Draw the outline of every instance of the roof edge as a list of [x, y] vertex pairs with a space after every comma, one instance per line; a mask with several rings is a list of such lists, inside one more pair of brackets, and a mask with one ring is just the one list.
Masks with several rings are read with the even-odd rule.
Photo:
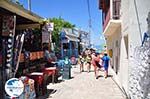
[[1, 7], [9, 11], [13, 12], [13, 13], [23, 17], [30, 20], [37, 22], [39, 22], [40, 19], [44, 19], [43, 18], [36, 14], [30, 11], [29, 11], [23, 7], [19, 6], [19, 5], [14, 3], [14, 2], [7, 0], [0, 0], [0, 7]]

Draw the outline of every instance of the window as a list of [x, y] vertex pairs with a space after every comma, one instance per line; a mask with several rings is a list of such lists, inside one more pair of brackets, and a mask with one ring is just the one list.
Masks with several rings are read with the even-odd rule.
[[63, 43], [63, 48], [65, 49], [69, 49], [68, 43]]
[[125, 48], [126, 48], [127, 58], [128, 60], [128, 35], [126, 36], [124, 36]]
[[109, 51], [109, 55], [112, 59], [113, 55], [113, 50], [111, 48]]
[[118, 47], [119, 46], [118, 41], [117, 39], [116, 43], [116, 47]]

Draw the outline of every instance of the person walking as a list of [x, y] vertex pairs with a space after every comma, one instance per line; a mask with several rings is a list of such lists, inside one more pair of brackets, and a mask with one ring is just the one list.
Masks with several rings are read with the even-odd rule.
[[53, 67], [57, 64], [55, 62], [57, 61], [57, 57], [55, 56], [55, 52], [54, 54], [51, 50], [49, 51], [47, 46], [46, 46], [43, 48], [44, 52], [44, 58], [46, 62], [46, 65], [44, 66], [49, 67]]
[[79, 56], [79, 62], [80, 68], [80, 72], [84, 72], [84, 60], [85, 62], [84, 56], [85, 58], [84, 52], [80, 55]]
[[91, 54], [89, 53], [86, 57], [86, 62], [87, 68], [87, 72], [90, 72], [91, 67], [91, 63], [92, 57], [91, 59]]
[[96, 79], [97, 79], [98, 75], [97, 77], [97, 66], [95, 61], [96, 59], [96, 54], [94, 53], [92, 53], [91, 58], [92, 56], [92, 61], [91, 61], [93, 68], [94, 66], [94, 71]]
[[92, 64], [94, 67], [94, 71], [96, 79], [98, 79], [98, 68], [99, 70], [102, 66], [100, 64], [100, 59], [101, 61], [100, 54], [92, 53], [91, 57], [92, 55]]
[[109, 77], [108, 76], [108, 69], [110, 62], [110, 58], [105, 51], [103, 58], [102, 59], [105, 72], [105, 78]]

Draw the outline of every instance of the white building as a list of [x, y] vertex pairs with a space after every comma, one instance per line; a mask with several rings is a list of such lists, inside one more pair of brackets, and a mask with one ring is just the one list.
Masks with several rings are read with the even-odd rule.
[[68, 28], [63, 28], [61, 32], [60, 33], [61, 47], [61, 57], [64, 58], [67, 56], [67, 57], [71, 58], [73, 56], [78, 57], [78, 44], [79, 40], [78, 37], [79, 39], [79, 34], [76, 30]]
[[145, 42], [141, 47], [144, 33], [150, 34], [150, 4], [150, 0], [143, 0], [145, 1], [139, 0], [99, 0], [99, 8], [102, 9], [103, 25], [103, 32], [106, 38], [107, 48], [108, 51], [111, 56], [112, 60], [112, 66], [111, 66], [114, 73], [114, 78], [120, 87], [121, 88], [126, 92], [127, 96], [131, 98], [132, 99], [150, 99], [150, 65], [149, 67], [150, 61], [150, 44], [149, 40]]
[[80, 43], [80, 44], [82, 48], [82, 50], [85, 50], [85, 48], [89, 48], [90, 46], [90, 37], [88, 32], [81, 30], [77, 30], [79, 31]]

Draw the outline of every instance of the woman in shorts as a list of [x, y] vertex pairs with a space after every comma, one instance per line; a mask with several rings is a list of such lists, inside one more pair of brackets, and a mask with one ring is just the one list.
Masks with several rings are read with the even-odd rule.
[[86, 57], [87, 69], [88, 72], [90, 72], [91, 67], [91, 63], [92, 57], [91, 59], [91, 54], [88, 54]]

